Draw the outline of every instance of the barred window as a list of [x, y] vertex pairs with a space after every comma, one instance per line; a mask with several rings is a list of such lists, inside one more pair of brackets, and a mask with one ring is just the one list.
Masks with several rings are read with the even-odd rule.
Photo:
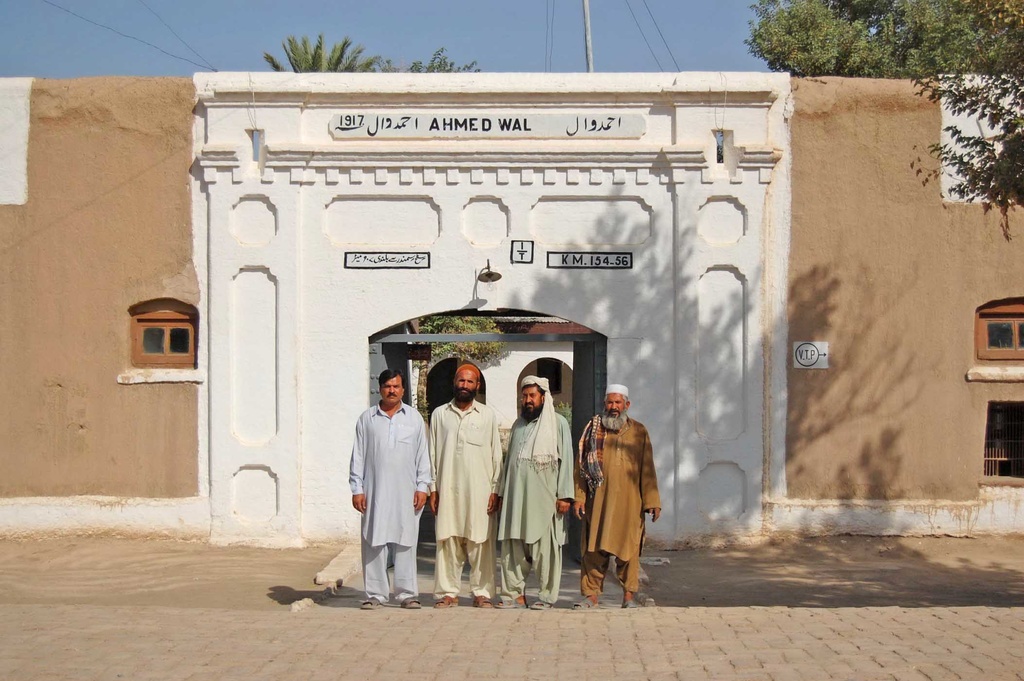
[[1024, 402], [989, 402], [984, 455], [984, 476], [1024, 477]]

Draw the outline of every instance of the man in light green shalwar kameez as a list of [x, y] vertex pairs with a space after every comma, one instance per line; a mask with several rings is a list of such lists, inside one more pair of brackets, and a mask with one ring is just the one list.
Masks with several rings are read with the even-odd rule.
[[536, 569], [539, 582], [539, 600], [531, 605], [530, 609], [548, 609], [557, 601], [562, 568], [562, 546], [568, 541], [564, 515], [568, 511], [574, 498], [573, 477], [573, 451], [569, 425], [565, 418], [555, 412], [547, 379], [527, 375], [521, 383], [521, 416], [513, 425], [499, 489], [501, 508], [497, 539], [501, 542], [502, 601], [499, 608], [526, 608], [525, 583], [532, 568]]

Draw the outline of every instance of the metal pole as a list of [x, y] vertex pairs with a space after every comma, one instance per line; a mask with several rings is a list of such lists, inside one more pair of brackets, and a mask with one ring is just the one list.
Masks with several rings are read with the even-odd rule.
[[585, 36], [585, 47], [587, 68], [587, 72], [594, 72], [591, 36], [589, 0], [583, 0], [583, 9]]

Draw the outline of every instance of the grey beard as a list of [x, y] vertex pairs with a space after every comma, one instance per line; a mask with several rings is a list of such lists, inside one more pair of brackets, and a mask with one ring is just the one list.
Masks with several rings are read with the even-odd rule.
[[602, 425], [608, 430], [613, 431], [619, 431], [623, 428], [627, 421], [628, 417], [626, 412], [622, 412], [619, 416], [613, 417], [607, 414], [602, 415], [601, 420]]

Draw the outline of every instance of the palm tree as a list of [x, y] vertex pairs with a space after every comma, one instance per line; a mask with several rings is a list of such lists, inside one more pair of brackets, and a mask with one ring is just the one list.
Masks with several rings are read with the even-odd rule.
[[[354, 45], [349, 37], [345, 37], [340, 43], [335, 43], [328, 54], [324, 47], [324, 35], [320, 34], [314, 46], [306, 35], [299, 40], [289, 35], [282, 45], [292, 71], [297, 72], [365, 72], [373, 71], [379, 60], [378, 56], [363, 57], [364, 47], [361, 45]], [[264, 58], [274, 71], [286, 70], [271, 53], [264, 52]]]

